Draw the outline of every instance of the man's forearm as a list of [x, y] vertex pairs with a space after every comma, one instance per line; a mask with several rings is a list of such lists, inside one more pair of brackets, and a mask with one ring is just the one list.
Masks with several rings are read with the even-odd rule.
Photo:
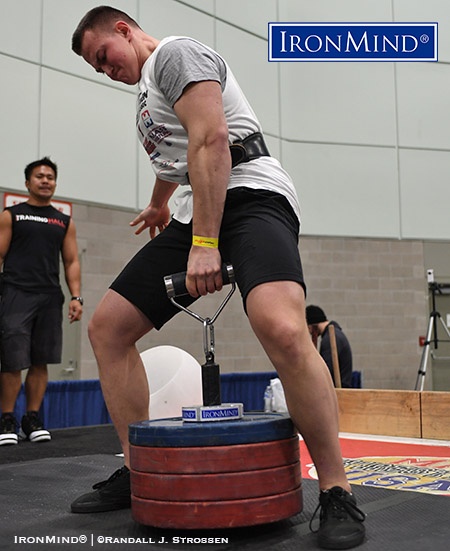
[[70, 292], [72, 296], [80, 296], [81, 292], [81, 271], [79, 262], [77, 260], [65, 266], [65, 278]]
[[229, 152], [228, 143], [221, 142], [208, 147], [204, 147], [191, 153], [189, 160], [189, 171], [193, 195], [193, 234], [208, 237], [218, 237], [222, 219], [224, 206], [231, 168], [231, 157]]
[[165, 206], [177, 188], [178, 184], [172, 182], [164, 181], [158, 178], [156, 178], [152, 194], [150, 201], [150, 205], [154, 208], [160, 208]]

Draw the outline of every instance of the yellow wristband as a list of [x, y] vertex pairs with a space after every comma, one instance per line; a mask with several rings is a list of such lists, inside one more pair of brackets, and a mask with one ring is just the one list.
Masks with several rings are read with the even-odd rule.
[[206, 237], [193, 235], [192, 240], [192, 244], [195, 246], [205, 247], [212, 248], [218, 248], [218, 238]]

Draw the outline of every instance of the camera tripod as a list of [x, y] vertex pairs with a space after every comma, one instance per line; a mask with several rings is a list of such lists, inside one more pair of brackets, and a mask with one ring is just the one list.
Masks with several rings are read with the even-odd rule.
[[445, 332], [450, 340], [450, 332], [441, 317], [440, 313], [436, 310], [435, 297], [436, 293], [443, 294], [442, 289], [450, 287], [448, 285], [431, 282], [429, 285], [429, 289], [432, 294], [432, 310], [429, 317], [427, 332], [416, 381], [415, 390], [423, 391], [431, 343], [433, 343], [435, 349], [437, 349], [439, 341], [437, 331], [437, 321], [439, 320]]

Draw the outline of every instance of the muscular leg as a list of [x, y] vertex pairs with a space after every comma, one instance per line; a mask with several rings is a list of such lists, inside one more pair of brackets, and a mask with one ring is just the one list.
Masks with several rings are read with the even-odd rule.
[[350, 487], [344, 470], [338, 436], [338, 412], [336, 395], [328, 369], [313, 344], [306, 323], [304, 290], [296, 282], [282, 281], [262, 284], [254, 288], [247, 297], [247, 310], [249, 319], [253, 329], [277, 371], [284, 387], [289, 412], [294, 423], [305, 440], [318, 473], [320, 490], [328, 489], [334, 486], [339, 486], [350, 492]]
[[48, 374], [47, 365], [43, 364], [44, 365], [36, 365], [29, 368], [25, 381], [25, 393], [26, 397], [27, 411], [39, 411], [44, 397], [48, 382]]
[[135, 344], [141, 337], [154, 327], [142, 312], [116, 292], [109, 289], [98, 306], [89, 324], [89, 337], [97, 360], [101, 385], [107, 407], [119, 437], [125, 457], [125, 465], [129, 467], [128, 425], [133, 422], [148, 419], [149, 395], [147, 379], [144, 368]]
[[20, 370], [15, 372], [8, 372], [0, 373], [0, 405], [3, 413], [7, 412], [8, 413], [13, 412], [17, 397], [20, 391], [22, 381]]

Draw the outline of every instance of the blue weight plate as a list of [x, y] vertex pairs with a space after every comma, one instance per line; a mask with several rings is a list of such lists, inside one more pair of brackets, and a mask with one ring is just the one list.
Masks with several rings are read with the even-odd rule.
[[242, 419], [229, 421], [224, 421], [189, 423], [183, 422], [181, 418], [173, 418], [152, 420], [129, 424], [129, 442], [137, 446], [160, 447], [221, 446], [279, 440], [289, 438], [298, 434], [291, 420], [287, 415], [275, 413], [250, 413], [244, 415]]

